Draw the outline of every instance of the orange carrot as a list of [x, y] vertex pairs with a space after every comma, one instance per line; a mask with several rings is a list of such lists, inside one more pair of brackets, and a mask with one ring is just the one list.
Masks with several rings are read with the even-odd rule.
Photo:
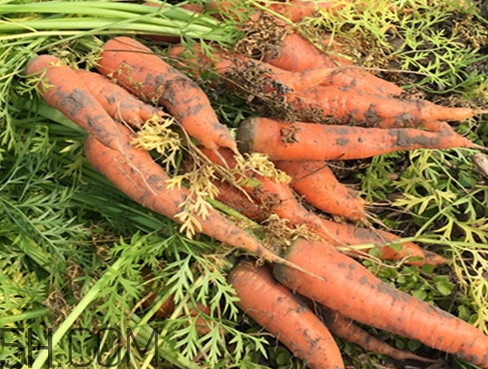
[[298, 238], [285, 252], [284, 257], [291, 262], [305, 268], [312, 274], [323, 278], [313, 278], [279, 264], [274, 265], [274, 276], [287, 287], [334, 310], [339, 311], [345, 316], [358, 322], [391, 332], [408, 338], [415, 339], [432, 348], [458, 355], [465, 360], [483, 368], [488, 369], [488, 337], [475, 327], [449, 313], [399, 290], [393, 286], [380, 280], [359, 263], [326, 244], [316, 241], [311, 242]]
[[146, 121], [156, 118], [159, 119], [167, 116], [162, 110], [142, 102], [125, 89], [114, 83], [104, 76], [97, 73], [83, 70], [74, 71], [83, 82], [91, 93], [111, 116], [113, 118], [119, 121], [124, 122], [139, 129]]
[[370, 127], [395, 128], [417, 127], [435, 131], [443, 128], [439, 121], [458, 121], [470, 118], [478, 114], [484, 114], [486, 111], [469, 108], [440, 106], [425, 100], [403, 99], [365, 94], [351, 90], [345, 90], [339, 87], [319, 85], [300, 92], [290, 104], [303, 121], [314, 122], [335, 120], [342, 123], [354, 125], [362, 125]]
[[267, 118], [258, 117], [247, 119], [241, 123], [237, 132], [237, 140], [241, 152], [260, 152], [268, 155], [271, 160], [340, 160], [361, 159], [398, 151], [404, 151], [422, 148], [438, 149], [461, 148], [479, 148], [479, 146], [454, 131], [447, 123], [443, 123], [443, 128], [438, 132], [430, 132], [412, 128], [393, 128], [389, 129], [375, 128], [367, 128], [337, 125], [326, 125], [315, 123], [296, 122], [292, 124]]
[[[180, 223], [181, 205], [189, 195], [189, 191], [184, 188], [179, 189], [175, 188], [170, 189], [167, 182], [170, 178], [164, 171], [161, 166], [154, 162], [148, 151], [135, 147], [130, 144], [133, 134], [125, 127], [121, 125], [122, 144], [127, 156], [128, 161], [118, 153], [104, 145], [90, 134], [85, 143], [85, 154], [89, 162], [102, 174], [108, 179], [122, 192], [135, 201], [149, 209]], [[292, 267], [292, 265], [261, 245], [255, 237], [238, 227], [218, 212], [209, 206], [208, 214], [204, 217], [194, 213], [194, 218], [198, 224], [198, 231], [227, 244], [247, 250], [257, 256], [262, 257], [272, 262], [283, 262]], [[147, 183], [151, 186], [152, 192], [148, 188]]]
[[[304, 225], [312, 232], [314, 232], [324, 237], [332, 238], [333, 237], [328, 231], [317, 215], [305, 209], [297, 200], [294, 193], [289, 186], [283, 183], [279, 183], [273, 180], [265, 178], [257, 173], [249, 171], [243, 174], [253, 181], [240, 185], [258, 205], [264, 214], [276, 214], [281, 218], [289, 220], [292, 224], [299, 225]], [[236, 162], [230, 151], [221, 149], [218, 156], [217, 154], [208, 150], [202, 150], [212, 162], [221, 165], [222, 157], [225, 161], [230, 168], [235, 168]], [[236, 182], [241, 178], [237, 177]]]
[[267, 5], [268, 9], [282, 15], [294, 23], [301, 21], [305, 18], [313, 15], [319, 11], [333, 12], [341, 8], [351, 0], [339, 1], [324, 1], [290, 0], [285, 2], [274, 2]]
[[[265, 4], [266, 8], [273, 12], [277, 13], [294, 23], [298, 22], [307, 17], [311, 16], [319, 10], [332, 12], [337, 9], [343, 6], [344, 2], [341, 4], [335, 1], [322, 1], [288, 0], [285, 2], [272, 2]], [[245, 9], [237, 7], [235, 1], [223, 0], [212, 0], [207, 2], [206, 6], [208, 9], [219, 10], [220, 13], [233, 18], [237, 18], [242, 14], [249, 11], [251, 19], [259, 16], [261, 12], [256, 9]]]
[[322, 47], [326, 50], [332, 47], [333, 51], [329, 54], [324, 53], [302, 36], [292, 32], [288, 32], [272, 52], [265, 55], [264, 60], [274, 66], [293, 72], [299, 72], [310, 69], [325, 68], [335, 68], [329, 77], [320, 83], [324, 86], [332, 86], [350, 91], [350, 90], [359, 91], [365, 94], [373, 94], [381, 96], [399, 96], [405, 91], [393, 83], [380, 78], [369, 72], [355, 67], [349, 59], [338, 55], [341, 51], [335, 39], [331, 46], [328, 40], [322, 40]]
[[108, 147], [122, 154], [124, 150], [116, 122], [112, 119], [95, 97], [90, 92], [74, 71], [69, 67], [61, 62], [57, 57], [49, 55], [39, 55], [30, 60], [25, 69], [26, 77], [40, 79], [37, 81], [37, 87], [46, 102], [61, 112], [69, 119], [80, 126]]
[[425, 362], [436, 362], [436, 360], [425, 358], [404, 350], [400, 350], [373, 336], [361, 328], [351, 320], [344, 316], [339, 311], [334, 311], [325, 307], [321, 307], [320, 311], [320, 315], [325, 321], [326, 325], [332, 334], [349, 342], [356, 344], [364, 349], [365, 351], [383, 355], [387, 355], [398, 360], [405, 360], [410, 359]]
[[350, 189], [338, 181], [330, 167], [323, 161], [276, 161], [275, 166], [288, 174], [292, 179], [290, 185], [304, 200], [318, 209], [330, 214], [339, 215], [354, 220], [364, 220], [366, 215], [365, 208], [365, 201], [359, 197]]
[[115, 79], [117, 83], [130, 91], [140, 98], [146, 101], [157, 102], [165, 107], [192, 137], [196, 138], [202, 145], [216, 151], [220, 147], [227, 147], [237, 153], [236, 144], [226, 126], [220, 123], [206, 95], [195, 82], [178, 70], [170, 66], [143, 44], [129, 37], [116, 37], [106, 42], [100, 55], [97, 68], [103, 74]]
[[264, 86], [261, 86], [264, 93], [275, 91], [281, 94], [293, 97], [290, 92], [296, 92], [306, 90], [319, 84], [323, 81], [330, 77], [334, 70], [333, 68], [325, 67], [305, 70], [298, 72], [290, 72], [267, 63], [246, 57], [237, 53], [227, 51], [220, 49], [214, 49], [211, 57], [207, 56], [203, 53], [199, 44], [194, 44], [191, 50], [192, 54], [192, 59], [185, 58], [185, 53], [189, 50], [181, 45], [175, 45], [170, 48], [169, 55], [174, 58], [180, 67], [184, 68], [194, 75], [198, 75], [200, 70], [213, 72], [224, 81], [229, 73], [233, 73], [242, 74], [243, 69], [247, 69], [251, 70], [264, 80]]
[[[380, 252], [380, 260], [405, 260], [406, 264], [421, 266], [425, 264], [437, 265], [445, 263], [449, 260], [433, 252], [424, 250], [418, 245], [412, 242], [399, 242], [400, 237], [392, 233], [378, 229], [361, 227], [346, 223], [340, 223], [321, 218], [321, 220], [331, 237], [325, 239], [331, 244], [337, 246], [345, 246], [364, 245], [371, 244], [378, 248]], [[369, 252], [372, 248], [366, 248], [359, 250], [355, 250], [352, 248], [345, 252], [353, 256], [360, 255]], [[392, 247], [383, 245], [392, 243], [397, 245]]]
[[270, 216], [269, 212], [265, 211], [263, 204], [257, 201], [256, 199], [252, 200], [244, 193], [229, 182], [222, 180], [216, 180], [212, 182], [218, 188], [219, 192], [216, 196], [216, 200], [217, 200], [248, 218], [259, 223], [265, 220]]
[[[339, 66], [343, 66], [352, 65], [352, 62], [345, 58], [334, 55], [329, 55], [322, 52], [305, 38], [298, 34], [293, 32], [287, 32], [284, 36], [279, 45], [276, 45], [274, 51], [264, 55], [263, 60], [276, 67], [289, 71], [295, 72], [325, 67], [331, 68], [335, 68]], [[334, 38], [334, 44], [328, 39], [322, 41], [322, 46], [326, 49], [332, 47], [334, 54], [341, 52], [340, 46]], [[395, 91], [402, 91], [400, 88], [396, 87]]]
[[[313, 233], [321, 237], [327, 242], [335, 246], [348, 246], [372, 244], [378, 247], [381, 253], [380, 260], [404, 260], [407, 264], [420, 266], [426, 264], [438, 265], [448, 261], [436, 253], [425, 251], [413, 242], [404, 242], [395, 247], [383, 246], [388, 243], [398, 243], [399, 237], [386, 231], [357, 227], [351, 224], [342, 224], [327, 220], [305, 209], [297, 200], [291, 189], [288, 185], [264, 178], [256, 173], [244, 173], [254, 180], [253, 185], [242, 185], [243, 189], [247, 192], [254, 202], [252, 203], [242, 195], [238, 210], [244, 215], [256, 221], [264, 220], [273, 213], [297, 226], [304, 225]], [[208, 150], [202, 150], [214, 163], [219, 164], [222, 157], [232, 169], [235, 165], [230, 151], [220, 149], [220, 156]], [[233, 207], [234, 195], [224, 189], [219, 193], [219, 200], [225, 204]], [[356, 250], [352, 249], [347, 252], [353, 255], [363, 255], [371, 249]], [[255, 218], [256, 204], [260, 212], [259, 218]]]
[[307, 366], [312, 369], [339, 369], [344, 367], [340, 352], [332, 336], [325, 326], [300, 298], [275, 280], [267, 266], [256, 267], [252, 262], [240, 262], [230, 273], [228, 279], [230, 283], [234, 288], [239, 299], [236, 305], [259, 324], [284, 344], [295, 355], [304, 361]]

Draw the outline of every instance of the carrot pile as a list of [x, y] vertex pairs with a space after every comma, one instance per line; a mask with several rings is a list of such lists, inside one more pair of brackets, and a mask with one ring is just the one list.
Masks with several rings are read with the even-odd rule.
[[[174, 121], [171, 128], [180, 135], [194, 165], [204, 162], [217, 169], [211, 183], [218, 191], [215, 199], [261, 225], [273, 215], [285, 220], [283, 232], [302, 231], [282, 249], [270, 249], [265, 241], [237, 225], [205, 201], [193, 218], [196, 231], [265, 260], [269, 263], [258, 268], [253, 261], [239, 262], [229, 274], [229, 280], [241, 300], [236, 304], [265, 329], [269, 331], [311, 368], [342, 369], [344, 365], [333, 335], [361, 344], [366, 349], [400, 359], [431, 360], [389, 346], [360, 329], [354, 321], [420, 341], [435, 349], [454, 354], [473, 364], [488, 369], [488, 338], [478, 329], [450, 314], [415, 298], [378, 279], [356, 260], [373, 247], [379, 249], [382, 260], [397, 260], [414, 265], [443, 264], [448, 260], [411, 242], [403, 242], [393, 233], [360, 225], [367, 219], [366, 203], [357, 193], [339, 182], [327, 161], [362, 159], [386, 153], [420, 148], [439, 149], [480, 147], [456, 132], [446, 121], [461, 120], [484, 112], [476, 109], [437, 106], [431, 102], [402, 98], [402, 89], [367, 72], [356, 69], [346, 60], [330, 58], [289, 29], [276, 51], [260, 60], [229, 50], [216, 49], [214, 57], [205, 56], [197, 42], [193, 48], [193, 57], [185, 59], [183, 46], [176, 44], [169, 49], [167, 61], [146, 45], [131, 37], [114, 37], [102, 46], [96, 71], [74, 70], [53, 55], [37, 55], [26, 66], [25, 75], [35, 82], [44, 100], [86, 130], [85, 154], [89, 162], [132, 200], [181, 224], [182, 207], [193, 194], [188, 188], [169, 186], [171, 177], [146, 149], [133, 144], [138, 132], [148, 124], [158, 124], [171, 117]], [[279, 97], [296, 119], [263, 114], [241, 121], [235, 140], [228, 127], [221, 123], [207, 96], [193, 78], [210, 69], [216, 77], [212, 84], [223, 80], [230, 92], [238, 90], [240, 81], [231, 80], [242, 69], [251, 68], [259, 81], [252, 93]], [[334, 1], [291, 1], [276, 3], [272, 10], [294, 21], [311, 14], [318, 9], [334, 11]], [[268, 163], [289, 175], [289, 182], [283, 182], [255, 168], [239, 166], [255, 153], [265, 153]], [[323, 320], [306, 302], [317, 302], [322, 306]], [[328, 215], [345, 218], [344, 222], [333, 221]], [[211, 6], [220, 9], [225, 2], [212, 2]], [[168, 317], [170, 307], [160, 313]]]

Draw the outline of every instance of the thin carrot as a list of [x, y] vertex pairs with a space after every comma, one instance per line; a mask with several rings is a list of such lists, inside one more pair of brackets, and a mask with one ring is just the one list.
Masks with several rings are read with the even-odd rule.
[[139, 128], [147, 121], [154, 118], [161, 119], [167, 115], [161, 109], [145, 103], [141, 101], [125, 89], [112, 82], [103, 75], [85, 70], [76, 70], [75, 72], [91, 93], [110, 115], [114, 119], [128, 124], [134, 127]]
[[339, 87], [319, 85], [299, 93], [291, 104], [301, 120], [312, 122], [335, 120], [345, 124], [360, 125], [371, 127], [394, 128], [405, 128], [412, 127], [424, 128], [431, 131], [437, 131], [443, 128], [439, 121], [459, 121], [470, 118], [476, 115], [486, 113], [485, 110], [462, 107], [451, 107], [441, 106], [425, 100], [404, 99], [366, 94], [352, 90], [345, 90]]
[[32, 79], [36, 79], [38, 89], [44, 99], [47, 103], [60, 111], [69, 119], [80, 126], [108, 147], [122, 154], [124, 149], [118, 128], [116, 123], [109, 115], [80, 79], [74, 70], [61, 62], [57, 57], [50, 55], [39, 55], [30, 60], [27, 65], [24, 72], [27, 77]]
[[377, 128], [367, 128], [348, 126], [298, 122], [288, 123], [268, 118], [258, 117], [245, 120], [240, 125], [237, 132], [237, 140], [241, 152], [260, 152], [268, 155], [271, 160], [340, 160], [361, 159], [398, 151], [404, 151], [422, 148], [439, 149], [462, 148], [481, 148], [473, 142], [458, 134], [446, 123], [442, 124], [443, 128], [438, 132], [430, 132], [412, 128], [393, 128], [389, 129]]
[[345, 367], [340, 352], [332, 336], [326, 327], [314, 313], [300, 298], [274, 279], [269, 268], [265, 265], [257, 268], [252, 262], [240, 262], [230, 273], [228, 279], [230, 283], [234, 288], [239, 299], [235, 304], [261, 326], [271, 333], [287, 347], [311, 369], [340, 369]]
[[[305, 225], [309, 230], [329, 239], [333, 238], [322, 222], [320, 217], [304, 208], [297, 200], [295, 195], [290, 187], [286, 184], [277, 182], [271, 179], [267, 179], [255, 172], [249, 171], [236, 177], [235, 182], [238, 183], [240, 179], [244, 176], [251, 180], [240, 185], [259, 206], [264, 214], [275, 214], [284, 219], [289, 220], [292, 224], [299, 225]], [[218, 156], [213, 151], [206, 150], [202, 150], [212, 162], [221, 165], [221, 157], [225, 160], [227, 164], [230, 168], [235, 168], [236, 162], [230, 151], [221, 149]]]
[[356, 344], [364, 349], [365, 351], [383, 355], [387, 355], [398, 360], [405, 360], [409, 359], [424, 362], [429, 362], [431, 363], [439, 361], [433, 359], [425, 358], [408, 351], [400, 350], [371, 335], [356, 324], [350, 319], [342, 315], [339, 311], [335, 311], [322, 306], [320, 309], [320, 317], [324, 318], [324, 322], [332, 334], [349, 342]]
[[320, 46], [325, 50], [332, 48], [330, 55], [325, 53], [303, 37], [293, 32], [288, 32], [272, 52], [266, 53], [263, 60], [274, 66], [293, 72], [299, 72], [310, 69], [325, 68], [335, 68], [329, 77], [321, 82], [321, 85], [329, 87], [333, 86], [340, 89], [359, 91], [365, 94], [373, 94], [381, 96], [399, 96], [405, 91], [393, 83], [380, 78], [368, 71], [355, 67], [349, 59], [340, 56], [341, 52], [340, 47], [335, 39], [333, 43], [326, 39], [322, 40]]
[[[325, 49], [333, 48], [333, 55], [329, 55], [324, 53], [302, 36], [294, 32], [288, 31], [278, 45], [274, 45], [276, 49], [264, 55], [263, 60], [273, 65], [282, 69], [295, 72], [324, 67], [333, 68], [340, 66], [353, 65], [349, 59], [335, 55], [342, 52], [340, 46], [334, 38], [334, 44], [328, 39], [323, 40], [321, 44]], [[396, 87], [395, 91], [404, 91]]]
[[320, 11], [323, 11], [333, 13], [337, 10], [345, 6], [347, 2], [352, 0], [336, 1], [324, 1], [291, 0], [284, 2], [273, 2], [265, 6], [270, 10], [280, 14], [294, 23], [298, 22], [307, 17], [311, 16]]
[[275, 166], [288, 174], [292, 179], [290, 185], [306, 202], [323, 211], [330, 214], [339, 215], [354, 220], [364, 220], [366, 216], [365, 205], [365, 201], [350, 189], [337, 180], [335, 175], [326, 162], [322, 161], [275, 161]]
[[119, 84], [133, 93], [144, 101], [157, 102], [165, 107], [192, 137], [196, 138], [203, 146], [215, 151], [220, 147], [226, 147], [238, 153], [235, 142], [226, 126], [221, 124], [206, 95], [195, 82], [178, 70], [170, 66], [143, 44], [129, 37], [116, 37], [106, 42], [100, 55], [97, 68], [99, 72], [112, 78]]
[[[120, 130], [123, 140], [121, 141], [128, 159], [104, 145], [90, 134], [87, 138], [85, 144], [85, 154], [89, 162], [102, 174], [106, 177], [122, 192], [133, 200], [149, 209], [167, 217], [178, 223], [182, 223], [179, 217], [181, 210], [180, 206], [189, 195], [189, 191], [184, 188], [179, 189], [175, 188], [170, 189], [167, 182], [170, 178], [164, 171], [161, 166], [154, 162], [148, 151], [135, 147], [130, 144], [133, 134], [125, 127], [121, 125]], [[257, 256], [276, 263], [283, 262], [292, 267], [294, 266], [264, 247], [260, 243], [255, 237], [240, 228], [209, 206], [207, 215], [203, 217], [198, 214], [194, 214], [194, 218], [198, 225], [198, 231], [229, 245], [247, 250]], [[152, 187], [153, 191], [148, 191], [147, 182]]]
[[334, 68], [325, 67], [321, 68], [309, 69], [298, 72], [291, 72], [274, 66], [265, 62], [256, 60], [237, 53], [215, 48], [210, 57], [203, 53], [199, 44], [194, 44], [191, 50], [193, 56], [189, 59], [186, 53], [190, 50], [180, 45], [175, 45], [170, 48], [169, 56], [175, 59], [179, 66], [195, 75], [199, 75], [201, 71], [215, 73], [221, 80], [226, 80], [231, 73], [242, 75], [244, 70], [249, 70], [253, 71], [259, 80], [257, 83], [264, 93], [275, 91], [281, 94], [293, 97], [290, 93], [306, 90], [319, 84], [323, 81], [329, 78], [334, 71]]
[[[270, 2], [264, 5], [269, 10], [279, 14], [293, 23], [299, 22], [305, 18], [310, 16], [320, 10], [332, 12], [337, 9], [343, 6], [344, 2], [342, 4], [335, 1], [321, 1], [289, 0], [285, 2]], [[261, 12], [256, 8], [251, 9], [245, 8], [240, 8], [236, 5], [236, 1], [228, 0], [211, 0], [206, 3], [206, 9], [218, 10], [219, 12], [231, 17], [239, 19], [239, 15], [248, 12], [251, 19], [258, 17]]]
[[[426, 264], [437, 265], [445, 263], [449, 260], [433, 252], [422, 249], [418, 244], [411, 242], [400, 242], [400, 237], [390, 232], [378, 229], [361, 227], [347, 223], [340, 223], [321, 218], [322, 222], [332, 236], [326, 240], [333, 245], [338, 246], [350, 246], [352, 247], [344, 252], [353, 256], [361, 256], [370, 251], [373, 247], [367, 247], [360, 250], [355, 250], [353, 246], [364, 245], [370, 244], [377, 248], [380, 252], [380, 260], [405, 260], [406, 264], [421, 266]], [[383, 246], [387, 244], [394, 244], [391, 246]]]
[[[438, 265], [448, 261], [438, 254], [424, 250], [414, 242], [398, 242], [400, 237], [386, 231], [364, 228], [349, 224], [343, 224], [327, 220], [309, 211], [298, 202], [290, 187], [286, 184], [267, 179], [255, 173], [243, 173], [254, 180], [251, 185], [241, 185], [254, 202], [242, 196], [237, 197], [241, 201], [238, 209], [244, 215], [256, 221], [265, 219], [274, 213], [296, 226], [304, 225], [310, 231], [336, 247], [372, 244], [370, 248], [356, 250], [352, 247], [347, 252], [354, 256], [363, 255], [373, 247], [377, 246], [381, 253], [380, 260], [404, 260], [407, 264], [420, 266], [425, 264]], [[202, 150], [214, 163], [219, 164], [222, 156], [231, 169], [236, 164], [232, 157], [230, 151], [221, 149], [219, 156], [208, 150]], [[232, 207], [237, 194], [229, 192], [224, 188], [219, 195], [219, 200]], [[396, 243], [393, 247], [384, 245], [389, 243]], [[258, 209], [259, 218], [254, 217]]]
[[435, 349], [458, 355], [467, 361], [483, 368], [488, 369], [488, 337], [475, 327], [449, 313], [399, 290], [393, 286], [380, 280], [359, 263], [326, 244], [316, 241], [311, 242], [298, 238], [285, 252], [284, 257], [291, 262], [305, 268], [313, 274], [322, 277], [321, 279], [313, 278], [279, 264], [274, 265], [273, 275], [285, 286], [358, 322], [391, 332], [408, 338], [415, 339]]
[[257, 199], [252, 200], [243, 192], [227, 181], [223, 180], [215, 180], [213, 183], [219, 191], [215, 198], [219, 201], [233, 209], [248, 218], [259, 223], [267, 219], [270, 215], [264, 208], [263, 204], [256, 200]]

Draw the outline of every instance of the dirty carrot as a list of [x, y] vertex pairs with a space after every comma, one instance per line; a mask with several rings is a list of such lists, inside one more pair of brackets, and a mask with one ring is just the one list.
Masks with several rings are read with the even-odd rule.
[[281, 94], [293, 97], [291, 93], [306, 90], [311, 87], [318, 85], [331, 76], [335, 69], [327, 67], [309, 69], [297, 72], [291, 72], [262, 61], [256, 60], [237, 53], [215, 48], [214, 48], [210, 57], [203, 53], [199, 44], [195, 44], [191, 49], [191, 55], [188, 54], [189, 49], [181, 45], [177, 45], [170, 47], [169, 56], [175, 59], [178, 65], [194, 75], [199, 75], [202, 70], [212, 72], [220, 79], [225, 81], [232, 74], [242, 75], [244, 70], [252, 71], [256, 75], [258, 80], [256, 84], [264, 93], [275, 91]]
[[[160, 166], [152, 158], [148, 151], [132, 146], [130, 142], [134, 135], [126, 127], [121, 126], [122, 143], [128, 160], [117, 152], [104, 145], [90, 134], [85, 141], [85, 154], [89, 162], [103, 175], [109, 180], [123, 193], [136, 202], [149, 209], [173, 220], [177, 223], [181, 223], [179, 216], [182, 210], [180, 206], [189, 195], [189, 191], [184, 188], [168, 188], [168, 182], [170, 178]], [[194, 218], [198, 225], [198, 231], [208, 236], [232, 246], [244, 249], [258, 256], [275, 263], [284, 262], [293, 268], [292, 265], [266, 248], [253, 236], [237, 226], [214, 209], [208, 206], [208, 215], [204, 218], [198, 214], [194, 214]], [[147, 188], [148, 182], [151, 187], [152, 191]]]
[[380, 96], [358, 92], [353, 89], [347, 90], [339, 87], [319, 85], [297, 94], [291, 105], [294, 110], [301, 120], [310, 122], [321, 121], [329, 122], [333, 120], [346, 124], [386, 128], [422, 128], [432, 131], [437, 131], [443, 128], [439, 121], [459, 121], [488, 112], [484, 110], [465, 107], [450, 107], [438, 105], [426, 100], [408, 99]]
[[311, 369], [340, 369], [344, 367], [340, 352], [332, 336], [326, 327], [314, 313], [300, 298], [275, 280], [268, 266], [256, 267], [253, 262], [246, 261], [238, 263], [230, 273], [228, 279], [230, 283], [234, 288], [239, 299], [236, 305], [265, 329], [272, 334], [287, 347]]
[[320, 307], [320, 315], [324, 320], [325, 324], [332, 334], [349, 342], [356, 344], [364, 349], [365, 351], [383, 355], [387, 355], [397, 360], [405, 360], [409, 359], [424, 362], [428, 362], [432, 363], [437, 361], [437, 360], [425, 358], [408, 351], [400, 350], [371, 335], [356, 324], [350, 319], [344, 316], [338, 311], [331, 310], [325, 307]]
[[[426, 264], [437, 265], [445, 263], [449, 260], [433, 252], [422, 249], [418, 244], [411, 242], [400, 242], [400, 237], [388, 231], [377, 229], [360, 227], [353, 224], [345, 223], [339, 223], [321, 217], [321, 221], [332, 237], [326, 240], [331, 244], [337, 246], [352, 246], [344, 251], [352, 256], [361, 256], [370, 251], [373, 247], [377, 247], [380, 252], [380, 260], [405, 260], [406, 264], [421, 266]], [[355, 245], [370, 245], [372, 246], [360, 249], [354, 249]], [[394, 244], [391, 246], [386, 246], [386, 244]]]
[[80, 79], [75, 71], [60, 61], [57, 57], [50, 55], [39, 55], [30, 60], [27, 65], [24, 72], [27, 77], [33, 80], [42, 96], [47, 103], [57, 109], [69, 119], [80, 126], [108, 147], [121, 153], [124, 150], [117, 124], [109, 115]]
[[[262, 10], [266, 9], [282, 16], [287, 19], [292, 23], [298, 22], [308, 17], [321, 10], [324, 11], [332, 12], [342, 7], [345, 3], [340, 4], [335, 1], [316, 1], [294, 0], [293, 1], [279, 2], [271, 2], [264, 4]], [[228, 0], [211, 0], [206, 3], [206, 8], [219, 11], [220, 13], [230, 17], [239, 19], [239, 15], [249, 13], [248, 15], [251, 19], [255, 19], [262, 14], [259, 8], [247, 9], [238, 7], [236, 1]]]
[[479, 366], [484, 369], [488, 369], [488, 337], [475, 327], [447, 312], [397, 289], [393, 286], [380, 280], [359, 263], [330, 246], [321, 242], [299, 239], [286, 249], [284, 256], [287, 260], [304, 268], [313, 274], [323, 278], [313, 278], [281, 265], [275, 264], [273, 273], [277, 280], [289, 288], [336, 311], [340, 311], [343, 315], [360, 323], [365, 324], [409, 338], [415, 339], [432, 348], [457, 355], [469, 362]]
[[274, 66], [293, 72], [299, 72], [311, 69], [324, 68], [334, 68], [329, 77], [323, 80], [320, 84], [324, 86], [339, 88], [349, 91], [359, 91], [365, 94], [372, 94], [380, 96], [399, 96], [405, 91], [393, 83], [380, 78], [370, 72], [353, 65], [351, 61], [340, 55], [342, 51], [337, 44], [337, 40], [334, 39], [334, 43], [329, 43], [329, 40], [322, 40], [320, 46], [325, 50], [333, 49], [327, 53], [321, 50], [303, 37], [293, 32], [288, 32], [272, 51], [265, 54], [263, 60]]
[[[304, 208], [298, 201], [292, 190], [287, 184], [278, 182], [264, 177], [256, 172], [249, 171], [236, 176], [235, 183], [239, 183], [239, 181], [244, 176], [247, 180], [240, 184], [241, 188], [248, 193], [252, 200], [258, 204], [263, 214], [275, 214], [284, 219], [288, 220], [295, 225], [304, 225], [311, 231], [327, 239], [334, 239], [322, 222], [320, 217]], [[221, 149], [218, 155], [208, 150], [202, 150], [213, 163], [221, 165], [221, 157], [225, 160], [227, 164], [230, 168], [235, 168], [236, 162], [230, 151]]]
[[338, 180], [333, 172], [326, 162], [322, 161], [275, 161], [275, 166], [288, 174], [292, 178], [290, 185], [305, 201], [318, 209], [330, 214], [339, 215], [354, 220], [364, 220], [366, 215], [365, 206], [365, 201]]
[[262, 205], [256, 199], [252, 199], [232, 184], [224, 180], [215, 180], [213, 183], [219, 191], [215, 198], [217, 200], [248, 218], [259, 223], [265, 220], [269, 217], [269, 213], [264, 210]]
[[75, 72], [86, 86], [91, 93], [110, 115], [114, 119], [128, 124], [139, 129], [147, 121], [153, 119], [162, 119], [167, 115], [160, 109], [151, 105], [144, 103], [122, 87], [112, 82], [103, 75], [85, 70], [76, 70]]
[[196, 83], [181, 72], [165, 62], [149, 48], [134, 39], [127, 37], [116, 37], [106, 42], [100, 55], [97, 68], [102, 74], [110, 77], [122, 86], [143, 100], [159, 104], [165, 107], [172, 116], [179, 122], [189, 135], [195, 138], [204, 146], [215, 151], [220, 147], [226, 147], [238, 154], [236, 144], [226, 126], [220, 123], [216, 114], [211, 105], [207, 96]]
[[271, 160], [339, 160], [362, 159], [393, 152], [411, 150], [420, 148], [439, 149], [462, 148], [481, 148], [473, 142], [458, 134], [446, 123], [442, 124], [443, 128], [437, 132], [430, 132], [412, 128], [393, 128], [389, 129], [377, 128], [368, 128], [348, 126], [298, 122], [288, 123], [268, 118], [258, 117], [245, 120], [240, 125], [237, 132], [237, 140], [241, 152], [260, 152], [268, 155]]
[[[420, 266], [426, 264], [438, 265], [448, 261], [436, 253], [425, 251], [419, 246], [412, 242], [397, 242], [401, 238], [387, 231], [358, 227], [351, 224], [333, 222], [307, 210], [297, 199], [291, 188], [286, 184], [265, 178], [255, 173], [242, 173], [249, 178], [253, 178], [252, 185], [241, 185], [251, 198], [253, 202], [240, 195], [239, 211], [244, 215], [256, 221], [265, 219], [274, 213], [296, 226], [304, 225], [310, 231], [336, 247], [360, 245], [372, 245], [370, 247], [356, 251], [353, 247], [348, 248], [347, 252], [356, 256], [366, 254], [372, 247], [379, 247], [381, 260], [404, 260], [408, 264]], [[222, 156], [231, 169], [236, 165], [229, 150], [220, 149], [220, 157], [208, 150], [202, 150], [212, 162], [219, 164]], [[219, 193], [219, 201], [232, 207], [235, 195], [224, 190]], [[257, 209], [260, 213], [259, 218], [253, 218]], [[393, 247], [385, 246], [389, 243], [399, 244]]]

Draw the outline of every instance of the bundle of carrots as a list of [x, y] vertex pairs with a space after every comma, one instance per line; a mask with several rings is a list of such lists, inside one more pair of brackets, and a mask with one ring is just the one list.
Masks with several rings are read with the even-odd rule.
[[[364, 345], [368, 349], [403, 359], [430, 360], [408, 353], [399, 351], [369, 336], [355, 325], [354, 321], [417, 340], [435, 349], [458, 355], [469, 362], [488, 369], [488, 338], [482, 332], [452, 315], [398, 290], [377, 278], [351, 256], [362, 255], [357, 249], [343, 253], [337, 246], [368, 245], [379, 249], [383, 260], [400, 260], [416, 265], [445, 263], [446, 259], [409, 242], [402, 242], [393, 233], [325, 219], [325, 212], [358, 222], [366, 219], [365, 201], [336, 179], [326, 161], [367, 158], [384, 153], [422, 148], [443, 149], [478, 146], [456, 133], [445, 120], [460, 120], [483, 112], [471, 109], [444, 107], [401, 97], [401, 89], [366, 72], [334, 65], [303, 38], [289, 30], [276, 54], [258, 60], [223, 49], [207, 59], [196, 46], [194, 51], [200, 63], [225, 80], [229, 88], [238, 88], [238, 84], [228, 78], [230, 73], [250, 64], [260, 78], [257, 93], [279, 96], [298, 117], [314, 117], [318, 119], [286, 121], [280, 117], [258, 116], [241, 122], [235, 141], [227, 127], [220, 122], [205, 93], [180, 67], [195, 67], [184, 56], [181, 45], [171, 47], [172, 66], [146, 46], [130, 37], [116, 37], [107, 41], [101, 50], [96, 71], [73, 70], [53, 55], [38, 55], [27, 64], [25, 74], [37, 83], [38, 89], [45, 100], [87, 131], [85, 154], [90, 163], [130, 198], [148, 208], [182, 224], [181, 207], [192, 195], [188, 188], [169, 186], [170, 177], [147, 150], [133, 144], [137, 131], [148, 124], [157, 124], [171, 116], [174, 129], [187, 142], [188, 150], [195, 150], [218, 169], [213, 185], [220, 189], [217, 199], [258, 223], [274, 215], [286, 220], [287, 232], [304, 226], [306, 231], [288, 242], [282, 250], [271, 250], [257, 237], [241, 228], [207, 203], [203, 212], [193, 214], [197, 231], [229, 245], [243, 249], [270, 263], [257, 269], [252, 262], [238, 263], [228, 277], [240, 298], [239, 306], [312, 368], [339, 369], [345, 367], [331, 333]], [[264, 153], [292, 179], [289, 183], [281, 182], [255, 169], [235, 170], [245, 153]], [[272, 9], [295, 21], [321, 7], [329, 9], [334, 3], [291, 0]], [[307, 306], [307, 301], [319, 302], [326, 316], [325, 323]], [[298, 46], [314, 50], [316, 58], [301, 57], [305, 64], [296, 59]], [[302, 196], [308, 206], [302, 204], [296, 194]], [[192, 68], [191, 74], [198, 75], [200, 71]]]

